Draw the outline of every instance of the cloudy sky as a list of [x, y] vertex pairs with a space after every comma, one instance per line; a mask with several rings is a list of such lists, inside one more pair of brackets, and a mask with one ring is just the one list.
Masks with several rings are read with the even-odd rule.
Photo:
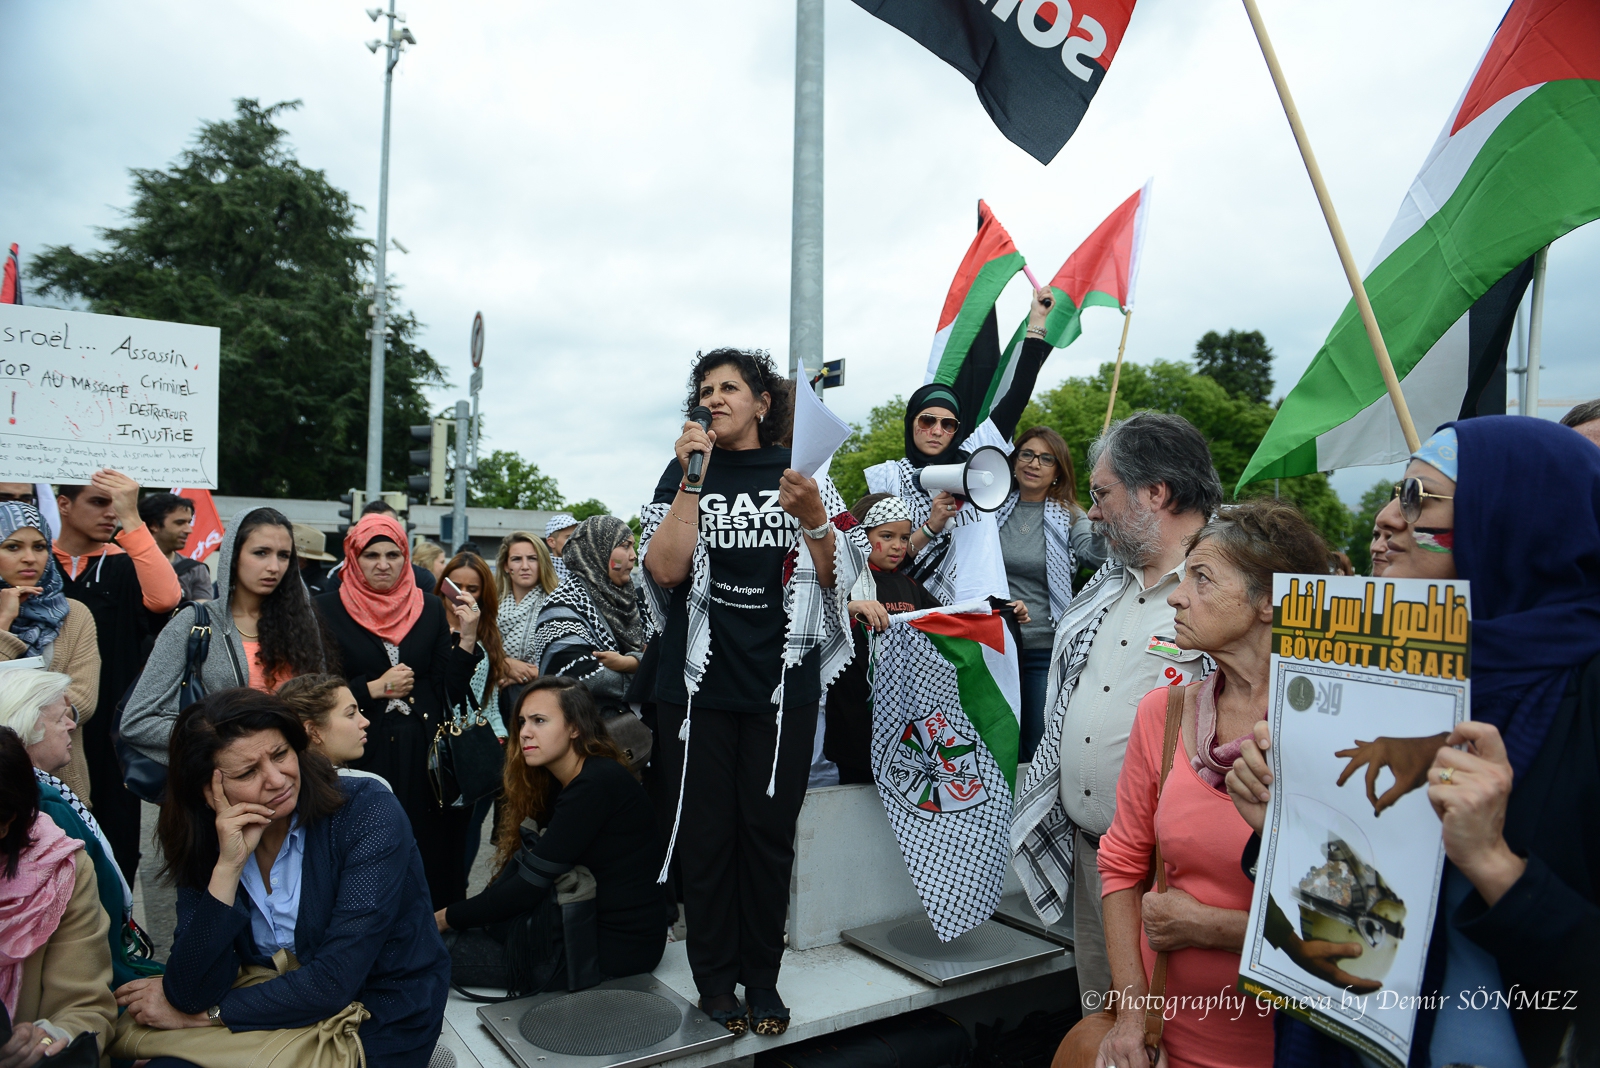
[[[597, 496], [626, 516], [647, 497], [677, 435], [688, 363], [697, 349], [727, 344], [768, 348], [787, 365], [794, 10], [789, 0], [573, 3], [550, 0], [408, 0], [400, 5], [421, 44], [403, 56], [395, 77], [389, 231], [411, 250], [389, 266], [455, 385], [438, 403], [465, 396], [471, 315], [485, 315], [487, 447], [517, 449], [556, 477], [569, 499]], [[1128, 359], [1185, 358], [1206, 329], [1261, 329], [1275, 349], [1280, 394], [1298, 377], [1350, 295], [1242, 7], [1234, 0], [1143, 0], [1087, 120], [1048, 168], [1001, 138], [960, 75], [847, 0], [827, 0], [826, 354], [848, 359], [848, 385], [827, 398], [849, 420], [919, 384], [943, 295], [974, 228], [976, 199], [985, 197], [1043, 277], [1117, 204], [1153, 175], [1157, 190]], [[300, 159], [354, 195], [365, 233], [376, 229], [383, 61], [361, 46], [377, 32], [355, 0], [151, 0], [138, 4], [0, 0], [6, 138], [0, 153], [0, 242], [91, 247], [129, 201], [127, 168], [168, 164], [203, 120], [228, 117], [235, 97], [304, 101], [285, 121]], [[1367, 262], [1492, 33], [1507, 0], [1262, 0], [1262, 6], [1359, 262]], [[1589, 357], [1600, 314], [1587, 289], [1600, 265], [1600, 238], [1589, 227], [1559, 241], [1551, 252], [1542, 391], [1548, 399], [1600, 395], [1600, 370]], [[1082, 338], [1045, 366], [1043, 387], [1114, 357], [1121, 318], [1111, 309], [1092, 309]], [[1021, 277], [1001, 300], [1003, 323], [1025, 314]], [[1379, 475], [1369, 468], [1338, 477], [1348, 500]]]

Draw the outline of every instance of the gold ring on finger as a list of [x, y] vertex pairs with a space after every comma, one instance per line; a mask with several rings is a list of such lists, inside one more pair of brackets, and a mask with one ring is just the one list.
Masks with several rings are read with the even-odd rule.
[[1439, 780], [1441, 785], [1452, 783], [1453, 779], [1454, 767], [1445, 767], [1440, 771]]

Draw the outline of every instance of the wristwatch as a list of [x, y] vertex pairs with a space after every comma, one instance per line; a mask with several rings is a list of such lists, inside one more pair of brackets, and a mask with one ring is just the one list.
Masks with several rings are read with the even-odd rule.
[[804, 528], [803, 532], [809, 538], [816, 540], [822, 540], [833, 527], [831, 521], [822, 524], [814, 528]]
[[214, 1005], [206, 1010], [206, 1016], [208, 1025], [214, 1026], [221, 1023], [220, 1016], [220, 1005]]

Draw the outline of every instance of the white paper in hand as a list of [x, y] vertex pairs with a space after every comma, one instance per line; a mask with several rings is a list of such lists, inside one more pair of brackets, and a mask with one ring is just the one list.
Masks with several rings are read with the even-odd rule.
[[844, 443], [851, 433], [851, 427], [828, 409], [805, 383], [796, 383], [791, 467], [805, 476], [814, 478], [827, 464], [836, 450]]

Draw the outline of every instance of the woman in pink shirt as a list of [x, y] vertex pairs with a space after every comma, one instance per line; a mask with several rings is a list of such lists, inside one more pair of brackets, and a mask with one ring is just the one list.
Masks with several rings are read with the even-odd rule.
[[[1329, 553], [1323, 540], [1293, 505], [1259, 499], [1228, 508], [1190, 538], [1183, 581], [1168, 601], [1176, 610], [1177, 645], [1207, 652], [1217, 670], [1186, 689], [1176, 755], [1163, 789], [1160, 779], [1168, 699], [1164, 687], [1140, 700], [1118, 787], [1116, 814], [1099, 852], [1106, 937], [1118, 1020], [1100, 1046], [1100, 1067], [1146, 1068], [1143, 1003], [1158, 950], [1168, 953], [1161, 1052], [1167, 1065], [1230, 1068], [1271, 1065], [1273, 1058], [1272, 1016], [1235, 987], [1252, 888], [1238, 862], [1251, 831], [1234, 808], [1223, 781], [1255, 723], [1266, 717], [1272, 616], [1271, 588], [1273, 572], [1326, 572]], [[1168, 889], [1158, 894], [1146, 882], [1159, 836]]]

